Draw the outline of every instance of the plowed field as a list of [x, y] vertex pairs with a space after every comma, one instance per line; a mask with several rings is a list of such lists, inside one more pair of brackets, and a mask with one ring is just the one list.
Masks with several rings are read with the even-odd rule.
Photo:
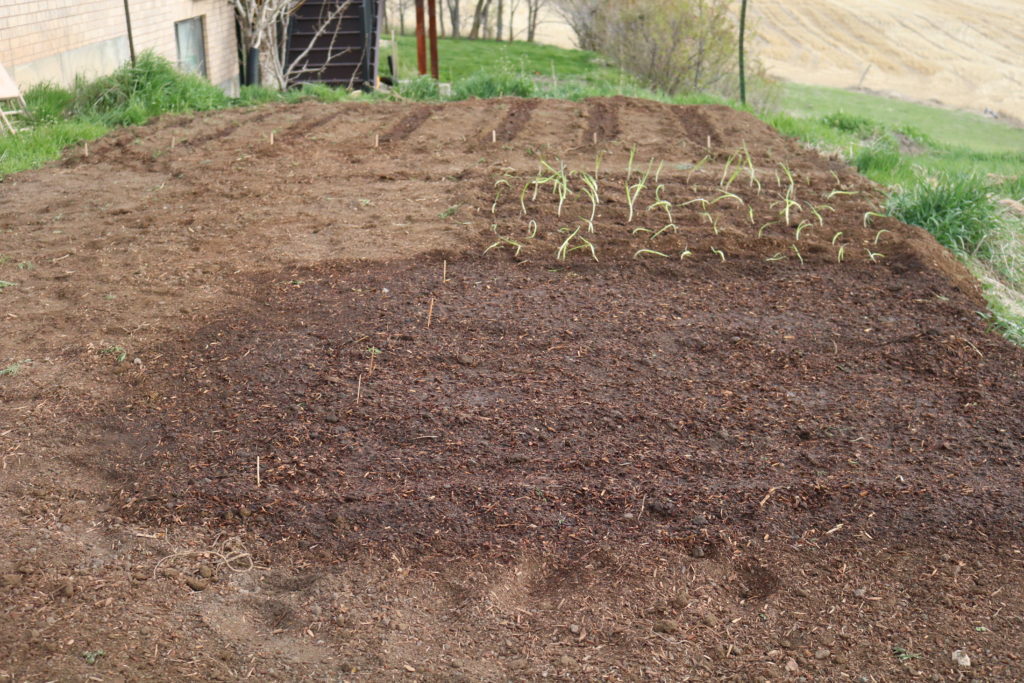
[[678, 107], [618, 98], [577, 103], [510, 99], [449, 104], [304, 104], [162, 119], [74, 150], [52, 167], [9, 177], [0, 187], [0, 369], [1, 543], [0, 675], [15, 680], [144, 679], [576, 680], [1018, 678], [1023, 677], [1024, 353], [985, 329], [982, 302], [970, 276], [924, 232], [878, 215], [879, 192], [844, 164], [799, 147], [751, 117], [723, 107]]

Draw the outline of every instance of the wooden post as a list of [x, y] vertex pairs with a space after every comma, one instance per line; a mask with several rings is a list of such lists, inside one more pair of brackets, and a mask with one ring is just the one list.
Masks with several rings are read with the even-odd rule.
[[435, 80], [439, 80], [438, 53], [437, 19], [436, 4], [436, 0], [428, 0], [429, 18], [429, 40], [431, 75]]
[[424, 16], [424, 0], [416, 0], [415, 6], [416, 12], [416, 30], [417, 50], [418, 72], [421, 76], [427, 74]]

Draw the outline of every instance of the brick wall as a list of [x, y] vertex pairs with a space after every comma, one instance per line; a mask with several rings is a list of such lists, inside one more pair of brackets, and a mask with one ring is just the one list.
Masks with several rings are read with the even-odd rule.
[[[0, 0], [0, 62], [6, 66], [23, 89], [36, 82], [49, 80], [64, 84], [71, 82], [77, 72], [91, 77], [110, 72], [129, 57], [123, 0]], [[149, 48], [176, 63], [178, 57], [174, 23], [197, 16], [204, 16], [208, 78], [214, 83], [230, 89], [237, 88], [238, 64], [233, 11], [226, 0], [129, 0], [135, 49], [138, 53]]]

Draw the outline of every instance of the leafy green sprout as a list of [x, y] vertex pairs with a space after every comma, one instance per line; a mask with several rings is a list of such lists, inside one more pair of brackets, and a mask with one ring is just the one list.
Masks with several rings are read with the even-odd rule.
[[[594, 244], [590, 241], [583, 237], [580, 233], [582, 226], [577, 226], [574, 230], [568, 227], [560, 228], [559, 232], [567, 235], [566, 239], [561, 244], [556, 251], [556, 259], [561, 260], [565, 260], [571, 252], [578, 250], [589, 250], [593, 259], [598, 261]], [[574, 239], [581, 243], [573, 246], [571, 244]]]
[[775, 224], [779, 221], [771, 221], [762, 225], [759, 229], [757, 234], [758, 238], [762, 238], [765, 229], [770, 226]]
[[456, 214], [461, 206], [461, 204], [457, 204], [447, 208], [439, 214], [439, 218], [446, 219], [451, 217]]
[[885, 218], [887, 217], [883, 214], [871, 211], [867, 211], [863, 216], [863, 223], [865, 228], [869, 227], [872, 221], [870, 220], [874, 217], [881, 218]]
[[743, 143], [744, 160], [749, 173], [749, 186], [752, 187], [756, 184], [757, 190], [757, 194], [760, 195], [762, 191], [762, 187], [760, 181], [757, 179], [755, 167], [748, 149], [746, 142]]
[[922, 655], [913, 653], [902, 647], [895, 646], [891, 648], [893, 653], [901, 662], [905, 662], [920, 658]]
[[794, 243], [792, 246], [791, 244], [791, 249], [793, 250], [801, 264], [803, 265], [804, 261], [800, 252], [798, 248]]
[[780, 252], [776, 252], [773, 256], [766, 258], [766, 261], [773, 262], [783, 260], [785, 259], [785, 255]]
[[587, 196], [591, 203], [591, 213], [588, 222], [591, 227], [591, 232], [593, 232], [593, 222], [596, 216], [596, 211], [600, 200], [598, 184], [596, 177], [584, 172], [579, 172], [578, 174], [583, 184], [582, 192]]
[[664, 258], [670, 258], [667, 254], [659, 251], [648, 249], [640, 249], [634, 253], [633, 258], [635, 259], [642, 255], [647, 255], [647, 254]]
[[704, 165], [710, 160], [710, 155], [705, 155], [701, 160], [690, 169], [687, 178], [687, 183], [689, 184], [691, 180], [693, 174], [699, 172]]
[[715, 254], [720, 257], [721, 261], [726, 261], [726, 257], [724, 251], [721, 250], [714, 247], [711, 247], [711, 251]]
[[873, 246], [877, 246], [880, 238], [883, 233], [889, 233], [892, 232], [886, 229], [881, 229], [876, 232], [873, 242]]
[[17, 375], [25, 365], [31, 361], [27, 360], [24, 360], [22, 361], [17, 361], [1, 369], [0, 370], [0, 377], [6, 376], [11, 377]]
[[805, 229], [812, 226], [812, 222], [805, 220], [800, 222], [800, 224], [796, 228], [795, 235], [797, 240], [799, 240], [802, 233]]
[[843, 231], [839, 231], [834, 234], [834, 235], [830, 243], [834, 246], [839, 238], [843, 235]]
[[633, 166], [636, 150], [635, 145], [631, 150], [627, 170], [625, 189], [629, 211], [627, 222], [632, 222], [635, 214], [635, 204], [640, 194], [647, 186], [647, 182], [650, 175], [654, 160], [652, 158], [643, 173], [638, 173], [638, 179], [636, 183], [632, 182], [633, 170]]
[[837, 254], [837, 262], [842, 263], [844, 259], [845, 253], [845, 245], [840, 245]]
[[0, 291], [2, 291], [9, 287], [13, 287], [17, 286], [17, 283], [3, 280], [0, 280]]
[[826, 199], [830, 200], [836, 196], [854, 196], [860, 193], [855, 191], [832, 190], [826, 197]]
[[878, 263], [877, 258], [885, 258], [885, 255], [881, 253], [873, 252], [869, 249], [866, 249], [867, 254], [872, 263]]
[[113, 356], [117, 363], [121, 363], [125, 361], [127, 357], [127, 352], [120, 344], [103, 348], [99, 353], [103, 355], [109, 355]]
[[736, 201], [741, 206], [745, 204], [744, 200], [737, 195], [733, 193], [726, 191], [714, 199], [709, 202], [708, 201], [708, 205], [713, 205], [723, 200], [727, 199], [731, 199]]
[[541, 161], [541, 165], [552, 174], [544, 181], [553, 183], [553, 192], [558, 195], [559, 199], [557, 215], [561, 216], [562, 210], [567, 196], [573, 194], [572, 190], [569, 186], [569, 174], [567, 174], [564, 162], [559, 161], [559, 168], [555, 169], [545, 161]]

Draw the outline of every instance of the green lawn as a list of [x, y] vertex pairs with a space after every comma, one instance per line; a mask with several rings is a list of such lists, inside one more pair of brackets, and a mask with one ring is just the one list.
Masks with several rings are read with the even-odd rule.
[[1024, 130], [974, 113], [951, 110], [879, 96], [830, 88], [789, 83], [783, 86], [779, 107], [798, 117], [819, 117], [835, 112], [853, 113], [892, 128], [912, 126], [939, 144], [963, 147], [978, 152], [996, 153], [1007, 152], [1024, 153]]

